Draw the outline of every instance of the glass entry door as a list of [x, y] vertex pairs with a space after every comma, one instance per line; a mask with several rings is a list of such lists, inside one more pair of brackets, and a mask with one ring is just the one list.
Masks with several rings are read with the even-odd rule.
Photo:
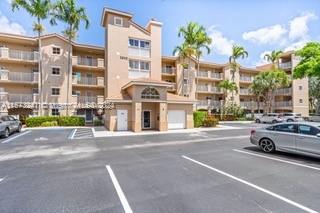
[[143, 129], [150, 129], [151, 127], [151, 112], [149, 111], [143, 111], [142, 122], [143, 120], [142, 125], [143, 123]]

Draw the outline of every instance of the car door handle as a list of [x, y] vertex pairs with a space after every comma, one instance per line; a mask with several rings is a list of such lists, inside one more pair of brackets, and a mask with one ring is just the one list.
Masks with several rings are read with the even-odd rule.
[[298, 139], [304, 139], [306, 138], [302, 136], [298, 136]]

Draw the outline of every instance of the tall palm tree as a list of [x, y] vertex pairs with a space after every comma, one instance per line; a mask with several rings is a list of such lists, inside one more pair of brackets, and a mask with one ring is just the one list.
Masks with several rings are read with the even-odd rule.
[[[235, 82], [235, 74], [239, 67], [238, 62], [237, 64], [237, 59], [241, 58], [243, 59], [247, 57], [248, 57], [248, 53], [244, 48], [244, 47], [237, 45], [233, 45], [232, 48], [232, 52], [230, 57], [229, 58], [230, 68], [231, 74], [231, 78], [232, 82]], [[232, 103], [234, 100], [234, 93], [232, 90], [232, 97], [231, 95]]]
[[[228, 97], [229, 92], [236, 92], [237, 94], [238, 90], [238, 87], [236, 83], [229, 80], [225, 80], [221, 81], [218, 85], [218, 87], [224, 90], [225, 100], [227, 100], [227, 95]], [[226, 104], [226, 101], [225, 102]]]
[[254, 79], [252, 85], [251, 83], [250, 89], [255, 98], [257, 103], [258, 113], [260, 113], [260, 101], [265, 99], [264, 96], [265, 91], [267, 88], [266, 86], [265, 88], [264, 82], [265, 82], [263, 78], [261, 78], [261, 75], [257, 75]]
[[279, 68], [281, 54], [284, 53], [280, 50], [274, 50], [270, 53], [268, 53], [264, 55], [264, 57], [267, 61], [272, 63], [273, 67], [273, 69]]
[[69, 77], [70, 79], [71, 62], [72, 40], [74, 40], [79, 29], [81, 21], [82, 22], [84, 22], [86, 30], [87, 29], [89, 28], [89, 19], [86, 13], [86, 11], [84, 7], [78, 7], [76, 4], [76, 0], [58, 0], [54, 5], [53, 7], [52, 18], [50, 21], [51, 24], [55, 25], [57, 24], [56, 20], [63, 22], [67, 24], [67, 27], [63, 33], [68, 39], [69, 46], [68, 53], [68, 62], [67, 75], [68, 73], [67, 82], [67, 115], [69, 115], [69, 95], [70, 91], [69, 90], [70, 82]]
[[[208, 53], [206, 54], [210, 54], [210, 49], [209, 45], [213, 42], [211, 38], [207, 33], [205, 28], [201, 25], [195, 22], [190, 22], [185, 26], [181, 27], [179, 30], [178, 36], [184, 38], [184, 42], [185, 44], [191, 46], [189, 47], [193, 49], [193, 55], [196, 59], [197, 63], [197, 74], [199, 73], [200, 67], [200, 59], [203, 55], [203, 49]], [[196, 89], [196, 99], [197, 97], [197, 87]], [[198, 83], [198, 77], [197, 79], [197, 85]]]
[[[185, 43], [184, 43], [179, 46], [177, 46], [174, 48], [173, 55], [177, 55], [183, 60], [187, 59], [188, 61], [188, 66], [187, 64], [188, 69], [188, 73], [189, 73], [190, 67], [190, 61], [193, 54], [194, 56], [194, 49], [189, 45]], [[181, 85], [183, 85], [182, 90], [182, 94], [185, 95], [184, 88], [184, 83]], [[183, 70], [182, 75], [183, 73], [183, 79], [185, 79], [184, 72]]]
[[43, 115], [43, 92], [42, 88], [43, 82], [42, 61], [41, 44], [41, 36], [44, 30], [44, 25], [43, 27], [42, 22], [43, 20], [48, 18], [50, 12], [51, 6], [50, 0], [13, 0], [11, 4], [13, 12], [14, 10], [22, 8], [28, 12], [31, 16], [36, 18], [36, 22], [33, 25], [33, 32], [37, 32], [38, 40], [38, 53], [39, 51], [38, 60], [38, 64], [39, 80], [38, 85], [39, 83], [39, 101], [40, 103], [39, 108], [39, 112], [38, 112], [40, 116]]
[[241, 58], [243, 59], [248, 57], [248, 53], [244, 48], [244, 47], [236, 45], [233, 45], [232, 48], [232, 52], [230, 58], [229, 56], [229, 61], [231, 68], [232, 79], [231, 79], [234, 83], [235, 79], [235, 73], [238, 69], [239, 67], [237, 61], [237, 59]]

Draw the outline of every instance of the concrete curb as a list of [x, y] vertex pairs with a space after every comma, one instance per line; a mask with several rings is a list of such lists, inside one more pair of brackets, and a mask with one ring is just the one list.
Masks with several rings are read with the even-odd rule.
[[248, 124], [255, 123], [255, 121], [220, 121], [219, 124]]

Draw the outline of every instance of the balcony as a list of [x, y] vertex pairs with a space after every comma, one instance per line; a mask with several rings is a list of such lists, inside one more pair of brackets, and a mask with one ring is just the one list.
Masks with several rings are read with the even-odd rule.
[[275, 91], [275, 95], [281, 96], [282, 95], [292, 95], [292, 88], [283, 88], [279, 89]]
[[211, 107], [216, 108], [220, 108], [221, 104], [221, 102], [216, 100], [212, 100], [208, 99], [209, 100], [199, 100], [197, 103], [197, 107], [200, 108], [206, 108]]
[[209, 92], [209, 87], [204, 85], [198, 85], [197, 87], [197, 91], [200, 92]]
[[94, 58], [79, 56], [73, 56], [72, 59], [72, 65], [75, 66], [83, 66], [93, 68], [99, 68], [103, 69], [105, 68], [104, 59], [100, 58]]
[[176, 71], [176, 69], [172, 67], [162, 67], [162, 74], [173, 75], [175, 75]]
[[214, 93], [222, 93], [222, 90], [218, 87], [216, 87], [212, 86], [210, 91]]
[[292, 67], [292, 63], [290, 62], [284, 62], [279, 64], [279, 68], [284, 69], [291, 69]]
[[[176, 83], [172, 83], [172, 86], [168, 88], [168, 91], [175, 91], [177, 86], [176, 87]], [[170, 82], [169, 81], [169, 83], [170, 83]]]
[[104, 96], [97, 95], [99, 96], [73, 96], [73, 101], [80, 104], [84, 104], [97, 103], [95, 104], [103, 103], [104, 101]]
[[16, 72], [10, 72], [7, 70], [0, 70], [0, 81], [14, 82], [19, 83], [38, 83], [39, 76], [38, 73], [34, 73]]
[[209, 72], [207, 71], [199, 71], [198, 73], [198, 77], [203, 78], [208, 78], [209, 76]]
[[26, 51], [10, 49], [5, 47], [0, 47], [0, 59], [9, 59], [17, 61], [33, 62], [33, 63], [38, 61], [38, 52], [34, 51]]
[[0, 93], [0, 98], [1, 102], [18, 103], [29, 103], [38, 102], [38, 94], [16, 94]]
[[77, 85], [90, 86], [94, 86], [103, 87], [105, 86], [104, 83], [104, 77], [98, 77], [94, 78], [92, 77], [79, 77], [81, 78], [74, 76], [72, 80], [72, 84]]
[[240, 75], [240, 81], [243, 82], [249, 82], [249, 83], [253, 81], [253, 77], [249, 76]]
[[240, 88], [240, 95], [252, 95], [251, 90], [247, 88]]
[[292, 101], [276, 101], [275, 103], [274, 101], [274, 106], [277, 108], [288, 108], [293, 106]]
[[220, 73], [215, 72], [211, 72], [211, 78], [216, 79], [222, 79], [222, 74]]

